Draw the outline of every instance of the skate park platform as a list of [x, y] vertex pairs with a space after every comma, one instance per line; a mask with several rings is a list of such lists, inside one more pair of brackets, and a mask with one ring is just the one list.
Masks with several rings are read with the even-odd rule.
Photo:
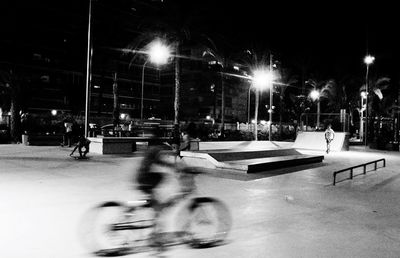
[[[232, 171], [244, 173], [251, 173], [311, 163], [322, 162], [324, 156], [312, 154], [303, 153], [293, 148], [289, 148], [294, 144], [291, 142], [250, 141], [243, 142], [224, 142], [220, 144], [200, 143], [199, 147], [200, 151], [182, 151], [181, 155], [186, 163], [198, 167]], [[215, 147], [218, 145], [219, 149]]]

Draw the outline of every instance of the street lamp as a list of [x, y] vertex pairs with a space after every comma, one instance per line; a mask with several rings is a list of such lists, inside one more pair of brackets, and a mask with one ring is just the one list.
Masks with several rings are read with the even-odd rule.
[[313, 101], [317, 101], [317, 120], [316, 127], [319, 128], [320, 124], [320, 92], [317, 90], [315, 89], [310, 92], [310, 96]]
[[364, 136], [364, 127], [363, 123], [364, 123], [363, 113], [365, 109], [364, 99], [366, 99], [367, 95], [365, 91], [362, 91], [360, 95], [361, 97], [361, 101], [360, 118], [360, 130], [359, 128], [360, 141], [363, 142]]
[[365, 100], [366, 110], [365, 108], [366, 113], [366, 117], [365, 136], [365, 146], [367, 146], [368, 138], [368, 84], [369, 66], [374, 63], [375, 58], [374, 56], [368, 55], [364, 57], [364, 62], [366, 65], [366, 78], [365, 76], [366, 84], [366, 95]]
[[[272, 96], [272, 89], [273, 75], [271, 71], [266, 69], [267, 68], [260, 68], [252, 72], [254, 73], [253, 74], [252, 79], [253, 87], [256, 89], [255, 94], [256, 97], [255, 102], [255, 118], [254, 116], [255, 123], [255, 127], [254, 131], [255, 135], [255, 140], [257, 141], [258, 140], [257, 131], [258, 113], [259, 99], [259, 91], [266, 88], [269, 84], [271, 87], [271, 93], [270, 93]], [[272, 102], [270, 97], [270, 109], [272, 112]], [[271, 130], [271, 120], [272, 113], [270, 113], [270, 130]], [[271, 131], [270, 131], [270, 135], [271, 135]]]
[[91, 70], [92, 72], [92, 48], [91, 33], [92, 11], [92, 0], [89, 0], [88, 19], [87, 43], [87, 56], [86, 65], [86, 78], [85, 85], [86, 83], [85, 92], [85, 118], [84, 133], [86, 138], [88, 135], [89, 130], [88, 125], [89, 125], [90, 105], [90, 88], [92, 77]]
[[143, 110], [144, 90], [144, 73], [147, 62], [149, 61], [154, 64], [158, 65], [162, 65], [167, 63], [171, 55], [171, 52], [169, 47], [159, 40], [155, 40], [148, 45], [148, 48], [146, 52], [148, 56], [148, 58], [143, 65], [142, 70], [142, 75], [141, 96], [141, 120], [143, 120]]

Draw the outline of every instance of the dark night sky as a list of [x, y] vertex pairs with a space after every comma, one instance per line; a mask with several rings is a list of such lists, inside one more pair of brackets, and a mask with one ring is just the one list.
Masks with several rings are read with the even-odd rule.
[[[303, 1], [295, 3], [279, 1], [233, 1], [221, 0], [217, 1], [201, 0], [164, 0], [163, 5], [178, 3], [181, 14], [190, 20], [192, 28], [200, 32], [207, 34], [217, 42], [221, 48], [226, 48], [231, 50], [250, 49], [255, 50], [261, 54], [267, 54], [271, 49], [276, 57], [287, 63], [302, 62], [311, 67], [322, 72], [328, 76], [347, 73], [361, 74], [364, 70], [362, 59], [368, 48], [370, 53], [376, 56], [375, 71], [383, 75], [397, 73], [397, 61], [400, 57], [398, 49], [400, 45], [398, 38], [400, 19], [395, 12], [397, 8], [393, 5], [388, 5], [381, 2], [374, 5], [359, 2], [321, 1], [317, 4]], [[65, 1], [59, 0], [61, 10], [57, 10], [58, 1], [52, 1], [47, 4], [43, 1], [37, 3], [30, 1], [25, 5], [22, 1], [18, 4], [7, 1], [1, 4], [12, 5], [17, 8], [14, 14], [2, 16], [2, 28], [13, 22], [32, 24], [41, 19], [46, 21], [47, 16], [52, 18], [47, 21], [52, 24], [66, 22], [73, 19], [81, 28], [76, 28], [75, 33], [81, 37], [85, 37], [85, 32], [88, 0]], [[140, 7], [149, 4], [154, 4], [154, 0], [93, 0], [98, 6], [102, 1], [110, 3], [125, 2], [121, 6], [125, 9], [130, 6], [135, 6], [137, 15], [142, 15]], [[68, 17], [61, 15], [63, 8], [75, 12], [75, 17]], [[9, 32], [13, 30], [12, 26], [2, 32], [3, 39], [9, 37]], [[13, 31], [14, 35], [23, 36], [24, 31]], [[59, 13], [52, 16], [46, 14], [55, 10]], [[18, 11], [21, 6], [27, 6], [23, 12]], [[41, 11], [34, 10], [36, 5], [40, 7]], [[171, 11], [171, 18], [175, 18], [175, 14]], [[77, 17], [81, 20], [77, 23]]]
[[248, 47], [258, 50], [262, 49], [271, 50], [284, 59], [304, 60], [329, 74], [346, 73], [359, 73], [364, 71], [362, 60], [368, 49], [370, 53], [376, 55], [376, 69], [381, 73], [391, 73], [397, 69], [397, 60], [399, 56], [399, 41], [398, 37], [400, 20], [399, 16], [394, 12], [398, 9], [393, 5], [388, 5], [381, 2], [374, 5], [359, 2], [351, 4], [349, 0], [346, 4], [339, 1], [324, 2], [319, 4], [302, 2], [295, 4], [288, 2], [270, 3], [266, 1], [215, 1], [216, 3], [200, 1], [193, 1], [191, 9], [194, 3], [199, 6], [199, 16], [207, 17], [209, 29], [218, 34], [224, 35], [232, 45]]

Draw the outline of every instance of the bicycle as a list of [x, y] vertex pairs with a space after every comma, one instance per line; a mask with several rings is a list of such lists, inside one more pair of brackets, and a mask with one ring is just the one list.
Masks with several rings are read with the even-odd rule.
[[135, 247], [139, 252], [141, 248], [151, 247], [164, 248], [171, 245], [186, 244], [194, 248], [202, 248], [215, 246], [223, 243], [226, 239], [232, 225], [232, 219], [228, 207], [221, 201], [212, 197], [202, 197], [196, 195], [196, 191], [195, 176], [203, 172], [195, 168], [185, 167], [179, 171], [180, 193], [169, 201], [167, 206], [161, 211], [161, 215], [168, 208], [176, 207], [178, 203], [185, 202], [178, 213], [181, 217], [176, 218], [174, 236], [168, 241], [157, 241], [155, 236], [164, 233], [155, 231], [159, 224], [159, 217], [156, 219], [156, 213], [150, 200], [146, 198], [140, 200], [123, 202], [115, 201], [109, 201], [98, 205], [91, 209], [87, 215], [85, 223], [89, 230], [89, 235], [85, 238], [89, 249], [94, 255], [100, 256], [121, 255], [135, 252]]

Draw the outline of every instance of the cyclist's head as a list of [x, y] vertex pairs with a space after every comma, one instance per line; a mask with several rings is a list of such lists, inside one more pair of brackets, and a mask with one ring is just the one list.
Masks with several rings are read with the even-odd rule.
[[156, 147], [152, 147], [147, 151], [146, 156], [147, 159], [156, 160], [160, 158], [161, 150], [160, 148]]

